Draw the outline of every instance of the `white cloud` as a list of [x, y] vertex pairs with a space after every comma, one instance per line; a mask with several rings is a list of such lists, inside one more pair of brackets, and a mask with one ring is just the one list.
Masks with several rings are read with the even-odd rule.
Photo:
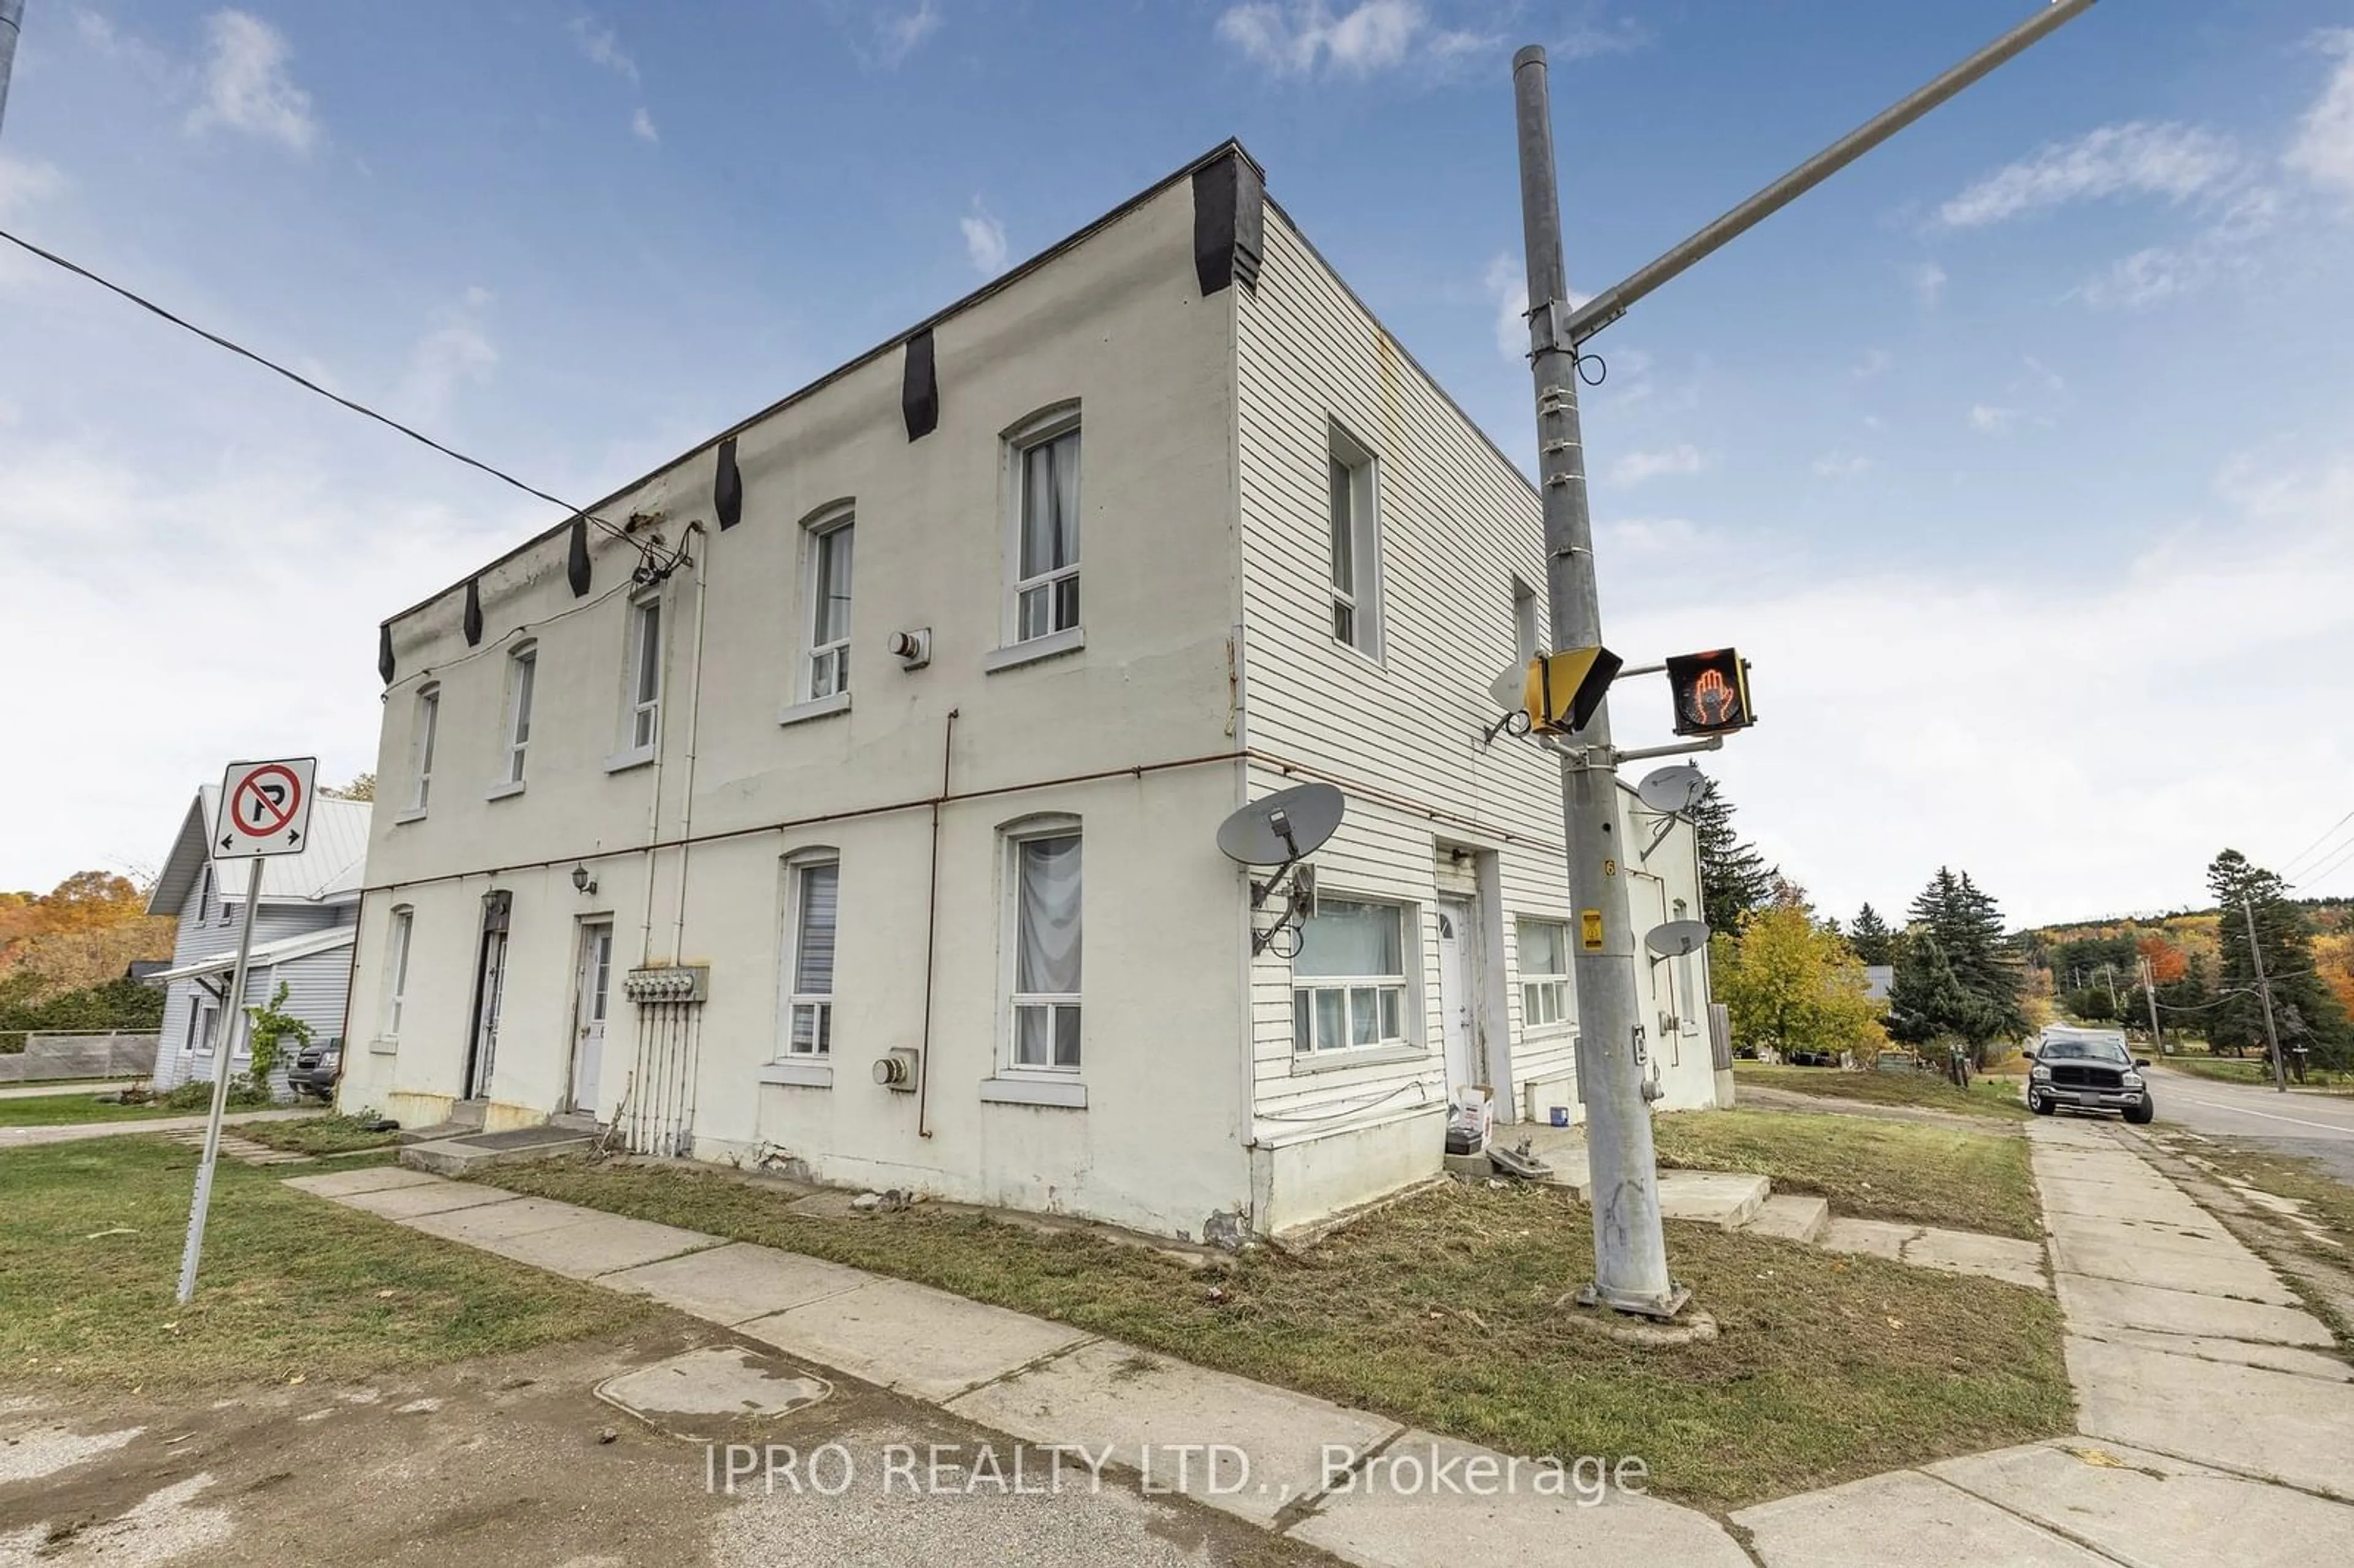
[[1598, 525], [1596, 532], [1604, 554], [1634, 557], [1689, 555], [1702, 540], [1702, 530], [1691, 521], [1681, 517], [1614, 519]]
[[1696, 473], [1708, 465], [1708, 460], [1696, 446], [1686, 443], [1661, 450], [1629, 452], [1613, 461], [1609, 472], [1610, 482], [1621, 486], [1633, 486], [1657, 477]]
[[16, 212], [58, 195], [66, 189], [68, 183], [60, 171], [51, 163], [19, 160], [0, 153], [0, 217], [11, 217]]
[[1893, 356], [1884, 349], [1873, 347], [1867, 350], [1853, 368], [1852, 376], [1855, 380], [1861, 381], [1873, 379], [1887, 371], [1893, 364]]
[[641, 106], [634, 111], [631, 122], [631, 132], [641, 139], [649, 143], [658, 143], [660, 139], [659, 132], [647, 108]]
[[1925, 260], [1907, 268], [1906, 278], [1919, 302], [1925, 308], [1935, 309], [1941, 302], [1949, 278], [1944, 268], [1935, 261]]
[[268, 24], [245, 12], [226, 9], [207, 18], [208, 49], [203, 70], [203, 98], [186, 123], [192, 134], [219, 125], [265, 140], [275, 141], [298, 153], [308, 153], [320, 133], [308, 93], [293, 82], [287, 69], [292, 52], [283, 37]]
[[639, 69], [632, 57], [623, 49], [613, 28], [585, 16], [575, 16], [567, 27], [583, 57], [635, 85], [640, 79]]
[[1218, 17], [1214, 35], [1255, 64], [1280, 76], [1305, 76], [1322, 71], [1362, 78], [1410, 64], [1442, 63], [1496, 46], [1495, 38], [1469, 31], [1437, 26], [1419, 0], [1363, 0], [1337, 13], [1328, 0], [1252, 0], [1231, 6]]
[[2326, 30], [2315, 40], [2318, 48], [2338, 57], [2338, 63], [2321, 96], [2301, 118], [2297, 135], [2283, 161], [2320, 188], [2354, 197], [2354, 27]]
[[[1613, 646], [1633, 654], [1734, 643], [1752, 660], [1762, 722], [1704, 764], [1741, 810], [1741, 826], [1829, 910], [1846, 916], [1862, 900], [1900, 909], [1942, 863], [1967, 868], [2017, 924], [2197, 902], [2204, 865], [2227, 842], [2263, 835], [2281, 779], [2354, 778], [2354, 729], [2310, 721], [2329, 705], [2334, 656], [2354, 629], [2354, 457], [2296, 472], [2233, 464], [2219, 480], [2210, 514], [2149, 520], [2140, 555], [2118, 573], [2023, 573], [2012, 566], [1891, 567], [1880, 551], [1780, 576], [1771, 567], [1786, 542], [1742, 532], [1652, 563], [1604, 564]], [[2149, 769], [2113, 765], [2147, 748], [2147, 713], [2135, 704], [2090, 704], [2058, 671], [2163, 671], [2170, 702], [2185, 712], [2231, 712], [2233, 741]], [[1667, 726], [1665, 704], [1613, 703], [1619, 743], [1644, 746]], [[2183, 626], [2200, 628], [2196, 658], [2179, 646]]]
[[481, 315], [493, 301], [490, 291], [476, 285], [466, 290], [462, 305], [420, 339], [411, 350], [408, 370], [395, 396], [398, 407], [415, 420], [438, 424], [448, 418], [456, 394], [462, 386], [483, 386], [491, 380], [501, 357], [485, 332]]
[[1483, 279], [1483, 287], [1495, 307], [1494, 332], [1498, 350], [1507, 360], [1525, 361], [1530, 350], [1525, 261], [1501, 251], [1491, 260]]
[[944, 20], [933, 0], [921, 0], [914, 10], [902, 12], [878, 12], [872, 16], [873, 44], [859, 52], [869, 63], [894, 69], [941, 28]]
[[1835, 451], [1817, 458], [1810, 466], [1813, 473], [1820, 478], [1838, 479], [1858, 477], [1873, 468], [1873, 460], [1861, 455]]
[[2153, 195], [2176, 202], [2216, 189], [2240, 171], [2240, 157], [2228, 139], [2200, 128], [2168, 122], [2134, 122], [2100, 127], [2069, 143], [2052, 144], [1973, 184], [1938, 207], [1937, 222], [1949, 228], [1967, 228], [1997, 223], [2029, 212], [2076, 201], [2124, 195]]
[[1972, 429], [1984, 435], [2000, 437], [2008, 435], [2019, 427], [2024, 416], [2020, 410], [2015, 408], [1979, 403], [1972, 405], [1967, 414], [1967, 421]]
[[1008, 255], [1008, 242], [1002, 223], [985, 210], [980, 199], [976, 196], [972, 213], [959, 219], [969, 257], [975, 269], [985, 276], [994, 276], [1003, 270]]

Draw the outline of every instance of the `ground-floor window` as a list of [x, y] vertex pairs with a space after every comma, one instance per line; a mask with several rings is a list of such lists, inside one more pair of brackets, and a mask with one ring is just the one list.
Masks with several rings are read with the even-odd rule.
[[1518, 924], [1518, 964], [1521, 980], [1522, 1028], [1533, 1029], [1559, 1025], [1568, 1018], [1569, 965], [1566, 927], [1559, 922], [1522, 919]]
[[838, 909], [839, 862], [831, 859], [800, 862], [789, 867], [789, 929], [786, 947], [788, 977], [786, 1052], [787, 1056], [829, 1056]]
[[1405, 1043], [1405, 909], [1395, 905], [1327, 897], [1320, 899], [1316, 915], [1303, 923], [1299, 948], [1293, 960], [1295, 1052], [1303, 1054]]
[[1074, 831], [1015, 838], [1012, 843], [1015, 943], [1012, 1008], [1011, 1063], [1017, 1067], [1076, 1071], [1081, 1066], [1081, 835]]

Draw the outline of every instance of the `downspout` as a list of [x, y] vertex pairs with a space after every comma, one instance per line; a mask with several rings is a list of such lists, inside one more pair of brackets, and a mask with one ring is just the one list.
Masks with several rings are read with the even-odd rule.
[[339, 1108], [340, 1087], [353, 1044], [351, 1026], [353, 992], [355, 982], [360, 946], [359, 938], [364, 920], [367, 890], [363, 887], [355, 913], [352, 955], [347, 969], [345, 995], [341, 1026], [343, 1045], [338, 1054], [336, 1073], [328, 1103]]
[[953, 735], [959, 710], [951, 709], [946, 716], [940, 789], [931, 803], [931, 838], [924, 991], [924, 1012], [918, 1060], [917, 1107], [919, 1138], [932, 1137], [928, 1119], [928, 1086], [932, 1047], [932, 1022], [938, 909], [938, 879], [939, 864], [939, 842], [942, 806], [949, 793]]
[[[692, 819], [699, 727], [699, 679], [703, 657], [707, 588], [706, 562], [696, 560], [696, 605], [695, 630], [689, 671], [687, 728], [683, 794], [680, 865], [671, 960], [674, 965], [682, 961], [689, 863], [693, 849]], [[688, 524], [686, 533], [696, 535], [705, 532], [700, 521]]]

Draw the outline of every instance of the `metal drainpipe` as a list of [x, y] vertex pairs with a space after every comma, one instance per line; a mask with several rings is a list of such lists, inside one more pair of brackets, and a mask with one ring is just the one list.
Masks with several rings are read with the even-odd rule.
[[932, 1049], [932, 1012], [937, 929], [940, 823], [942, 805], [949, 796], [954, 727], [960, 710], [951, 709], [946, 716], [940, 789], [931, 804], [931, 840], [924, 995], [924, 1014], [919, 1053], [917, 1097], [919, 1138], [932, 1137], [928, 1119], [928, 1080]]
[[352, 1047], [352, 993], [355, 982], [359, 954], [359, 938], [366, 904], [366, 890], [363, 888], [355, 913], [352, 957], [347, 970], [346, 991], [342, 1026], [343, 1049], [339, 1054], [336, 1073], [328, 1103], [339, 1111], [340, 1086], [345, 1072], [345, 1063]]
[[[689, 864], [693, 847], [692, 826], [693, 802], [699, 731], [699, 678], [703, 656], [707, 587], [705, 562], [696, 560], [696, 623], [689, 672], [687, 729], [683, 793], [680, 863], [672, 957], [673, 965], [683, 961], [683, 941]], [[705, 534], [700, 521], [687, 524], [688, 535]]]

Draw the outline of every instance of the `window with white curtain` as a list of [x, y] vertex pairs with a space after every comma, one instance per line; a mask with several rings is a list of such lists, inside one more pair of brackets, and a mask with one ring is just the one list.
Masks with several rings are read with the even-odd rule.
[[852, 596], [854, 529], [851, 515], [843, 511], [811, 525], [808, 535], [807, 576], [810, 586], [808, 636], [803, 699], [812, 701], [847, 693], [849, 684], [849, 644]]
[[1335, 424], [1329, 428], [1328, 471], [1330, 572], [1333, 639], [1374, 657], [1379, 654], [1381, 609], [1376, 468], [1373, 454]]
[[838, 921], [839, 862], [814, 858], [790, 863], [788, 885], [788, 932], [786, 941], [785, 1057], [825, 1057], [831, 1055], [834, 966]]
[[659, 588], [631, 601], [626, 661], [623, 747], [626, 753], [652, 752], [657, 745], [662, 692], [663, 619]]
[[419, 687], [416, 700], [412, 728], [415, 784], [411, 810], [419, 812], [425, 811], [429, 804], [438, 732], [438, 717], [440, 692], [437, 683]]
[[520, 786], [525, 779], [525, 754], [530, 738], [536, 662], [536, 644], [528, 642], [517, 647], [509, 656], [506, 714], [504, 731], [505, 757], [504, 783]]
[[400, 1031], [413, 927], [413, 909], [406, 906], [393, 909], [387, 930], [379, 1035], [385, 1040], [398, 1040]]
[[1021, 643], [1079, 628], [1080, 432], [1077, 411], [1074, 408], [1039, 422], [1013, 437], [1014, 527], [1011, 641]]
[[1011, 841], [1014, 963], [1011, 1003], [1011, 1065], [1021, 1068], [1076, 1071], [1081, 1066], [1082, 839], [1076, 831], [1060, 830], [1015, 837]]
[[1522, 919], [1518, 924], [1517, 952], [1522, 997], [1522, 1020], [1524, 1030], [1558, 1026], [1569, 1018], [1569, 961], [1566, 926], [1559, 922]]
[[1292, 961], [1295, 1015], [1295, 1052], [1300, 1054], [1405, 1043], [1406, 986], [1403, 936], [1405, 910], [1398, 905], [1320, 897], [1314, 916], [1303, 922], [1299, 950]]

